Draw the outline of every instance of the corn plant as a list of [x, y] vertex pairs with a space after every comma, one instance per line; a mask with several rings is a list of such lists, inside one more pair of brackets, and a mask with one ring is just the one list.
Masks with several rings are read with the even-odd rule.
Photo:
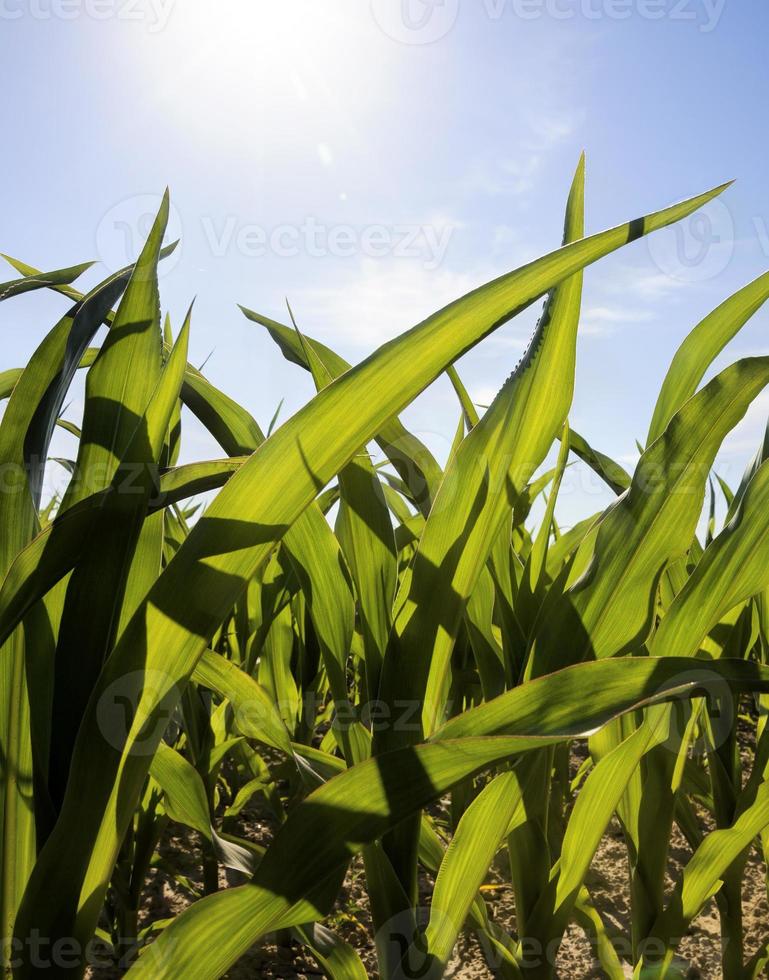
[[[569, 427], [584, 268], [628, 243], [691, 215], [728, 185], [586, 238], [582, 160], [568, 195], [562, 246], [452, 303], [354, 366], [297, 327], [242, 308], [255, 329], [266, 330], [285, 358], [310, 375], [318, 393], [291, 418], [267, 430], [186, 360], [192, 310], [178, 329], [161, 315], [157, 268], [166, 255], [167, 195], [138, 261], [84, 293], [73, 285], [89, 266], [45, 272], [8, 258], [18, 277], [0, 286], [0, 301], [37, 288], [55, 291], [70, 305], [24, 367], [1, 372], [0, 615], [0, 744], [2, 751], [0, 906], [6, 975], [82, 977], [97, 944], [133, 978], [219, 978], [256, 943], [274, 933], [307, 948], [331, 980], [367, 977], [359, 950], [330, 927], [345, 875], [359, 854], [372, 918], [378, 975], [383, 978], [442, 977], [462, 930], [477, 934], [494, 976], [554, 977], [558, 947], [572, 922], [588, 933], [605, 976], [678, 977], [677, 943], [713, 895], [721, 921], [723, 977], [758, 977], [769, 963], [769, 944], [746, 951], [741, 911], [746, 855], [769, 841], [769, 735], [764, 724], [769, 682], [769, 437], [735, 489], [718, 483], [729, 513], [719, 530], [711, 472], [719, 447], [769, 381], [769, 357], [742, 358], [702, 385], [715, 357], [769, 297], [769, 273], [742, 288], [691, 331], [669, 366], [636, 470], [631, 474]], [[527, 351], [481, 417], [453, 366], [460, 356], [544, 296], [545, 306]], [[175, 824], [194, 830], [201, 885], [197, 899], [170, 921], [146, 922], [141, 909], [150, 873], [164, 864], [159, 842]], [[592, 894], [588, 873], [601, 840], [616, 818], [628, 856], [632, 935], [620, 950]], [[456, 389], [459, 427], [443, 466], [398, 415], [444, 371]], [[563, 530], [556, 516], [559, 488], [572, 455], [591, 467], [617, 497], [607, 509]], [[43, 500], [44, 473], [57, 424], [78, 441], [63, 495]], [[223, 458], [179, 464], [184, 409], [193, 413], [221, 447]], [[485, 884], [492, 862], [504, 868], [515, 898], [515, 927], [502, 927]], [[272, 815], [275, 833], [265, 844], [238, 830], [238, 814], [255, 800]], [[86, 372], [82, 426], [60, 417], [77, 371]], [[682, 833], [692, 853], [670, 889], [665, 878], [673, 831]], [[419, 880], [434, 878], [428, 909], [420, 907]], [[576, 743], [587, 749], [575, 779], [570, 752]], [[539, 495], [546, 497], [542, 520], [530, 520]], [[213, 502], [199, 509], [193, 498], [214, 490]]]

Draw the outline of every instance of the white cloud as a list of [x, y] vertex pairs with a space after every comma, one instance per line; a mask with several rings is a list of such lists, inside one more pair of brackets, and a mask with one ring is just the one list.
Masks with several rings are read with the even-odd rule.
[[568, 119], [551, 116], [538, 116], [534, 121], [532, 126], [535, 138], [535, 142], [542, 146], [548, 147], [568, 139], [582, 123], [585, 115], [584, 110], [573, 112]]
[[483, 161], [475, 161], [460, 183], [462, 191], [470, 195], [485, 194], [491, 196], [521, 196], [531, 191], [535, 185], [542, 162], [542, 157], [539, 152], [523, 153], [519, 157], [490, 163]]
[[499, 391], [499, 387], [486, 384], [482, 385], [471, 385], [470, 390], [471, 397], [474, 403], [478, 406], [482, 406], [486, 407], [490, 405]]
[[486, 159], [476, 160], [460, 183], [463, 191], [473, 194], [483, 193], [492, 196], [522, 196], [529, 193], [535, 186], [539, 175], [552, 152], [575, 133], [584, 118], [584, 110], [574, 110], [569, 117], [541, 114], [523, 122], [524, 135], [519, 139], [517, 152], [509, 157], [490, 162]]
[[434, 312], [490, 279], [494, 274], [455, 272], [445, 268], [426, 270], [419, 261], [394, 260], [386, 262], [364, 258], [349, 272], [326, 285], [304, 288], [290, 298], [300, 327], [321, 340], [326, 339], [370, 350], [416, 324]]
[[484, 339], [483, 344], [486, 349], [491, 349], [507, 351], [508, 350], [516, 351], [522, 354], [526, 349], [530, 341], [533, 330], [529, 324], [521, 326], [524, 321], [515, 321], [517, 328], [520, 331], [518, 335], [512, 335], [508, 332], [505, 332], [505, 327]]
[[615, 333], [617, 327], [621, 325], [634, 324], [648, 322], [656, 319], [650, 311], [615, 308], [608, 306], [595, 306], [587, 308], [583, 312], [579, 329], [582, 336], [597, 337], [609, 336]]
[[631, 295], [638, 299], [650, 301], [665, 298], [687, 284], [680, 279], [675, 278], [662, 271], [625, 265], [613, 269], [611, 276], [605, 276], [601, 282], [606, 294], [627, 296]]

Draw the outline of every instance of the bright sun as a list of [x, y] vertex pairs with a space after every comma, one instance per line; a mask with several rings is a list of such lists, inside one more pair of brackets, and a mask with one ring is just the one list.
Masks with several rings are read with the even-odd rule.
[[[326, 4], [311, 0], [266, 3], [255, 0], [225, 0], [227, 16], [209, 0], [184, 0], [175, 4], [158, 44], [148, 43], [149, 58], [162, 76], [157, 92], [166, 104], [172, 102], [176, 112], [219, 123], [239, 124], [241, 139], [247, 139], [253, 126], [297, 125], [305, 115], [315, 123], [332, 122], [343, 113], [348, 119], [367, 107], [383, 72], [368, 55], [358, 22], [365, 12], [349, 4]], [[360, 77], [361, 85], [351, 85], [349, 80]]]

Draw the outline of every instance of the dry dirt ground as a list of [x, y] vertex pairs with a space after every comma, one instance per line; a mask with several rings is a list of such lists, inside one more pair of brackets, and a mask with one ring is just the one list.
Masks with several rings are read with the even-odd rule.
[[[593, 861], [587, 882], [596, 905], [612, 935], [629, 937], [629, 899], [627, 855], [619, 825], [611, 824]], [[300, 947], [286, 939], [286, 943], [265, 942], [253, 947], [225, 976], [231, 980], [258, 978], [265, 980], [303, 980], [325, 976], [312, 957]], [[368, 903], [361, 864], [356, 859], [348, 873], [339, 899], [328, 924], [359, 951], [370, 977], [377, 978]], [[679, 963], [684, 977], [716, 980], [721, 976], [719, 926], [715, 902], [711, 900], [678, 946]], [[744, 917], [746, 954], [751, 955], [769, 935], [769, 908], [767, 904], [766, 867], [756, 851], [751, 852], [744, 878]], [[152, 870], [141, 915], [141, 925], [175, 916], [196, 897], [162, 870]], [[559, 950], [556, 962], [557, 976], [563, 980], [584, 980], [606, 976], [598, 965], [590, 942], [579, 926], [571, 925]], [[195, 835], [174, 824], [162, 842], [161, 852], [168, 865], [185, 875], [194, 886], [201, 887], [200, 856]], [[504, 868], [504, 858], [501, 851], [484, 887], [495, 921], [511, 932], [515, 926], [515, 913], [511, 889]], [[495, 977], [487, 965], [478, 940], [470, 933], [461, 936], [445, 976], [478, 980]], [[272, 834], [271, 823], [253, 808], [244, 818], [240, 833], [252, 840], [267, 844]], [[676, 832], [671, 848], [668, 885], [672, 888], [691, 851], [682, 836]], [[114, 980], [124, 972], [113, 968], [98, 968], [89, 971], [90, 980]], [[423, 904], [428, 905], [432, 881], [425, 875], [422, 880]], [[221, 886], [229, 884], [222, 876]]]

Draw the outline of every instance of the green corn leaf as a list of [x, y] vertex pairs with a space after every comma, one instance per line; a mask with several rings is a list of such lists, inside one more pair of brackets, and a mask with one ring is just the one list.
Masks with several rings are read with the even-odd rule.
[[339, 474], [340, 504], [335, 527], [336, 535], [344, 553], [355, 585], [366, 661], [366, 676], [369, 699], [373, 700], [378, 694], [381, 667], [392, 622], [392, 608], [397, 582], [397, 554], [392, 524], [381, 483], [366, 453], [356, 456]]
[[[92, 267], [93, 261], [78, 265], [45, 273], [36, 271], [23, 275], [23, 278], [10, 281], [0, 284], [0, 302], [26, 292], [43, 288], [66, 287]], [[13, 261], [6, 255], [0, 253], [0, 256], [13, 265]]]
[[768, 419], [761, 442], [754, 456], [746, 468], [744, 472], [737, 490], [733, 495], [726, 516], [726, 524], [731, 520], [739, 505], [747, 487], [753, 477], [759, 468], [769, 457], [769, 421]]
[[[711, 682], [714, 689], [724, 683], [745, 689], [759, 683], [765, 669], [756, 663], [730, 659], [697, 662], [697, 677], [692, 676], [692, 658], [629, 657], [590, 661], [564, 668], [506, 692], [495, 699], [471, 708], [448, 721], [435, 732], [431, 740], [455, 739], [485, 735], [507, 735], [523, 730], [540, 730], [543, 735], [558, 731], [564, 737], [576, 737], [586, 730], [592, 732], [607, 723], [612, 715], [623, 714], [664, 698], [676, 696], [696, 689], [699, 683], [706, 689]], [[585, 726], [569, 727], [572, 707], [585, 692], [590, 692], [589, 701], [582, 704], [582, 716]], [[624, 700], [625, 691], [631, 691], [630, 700]], [[546, 731], [541, 727], [550, 724], [556, 726]]]
[[469, 395], [457, 372], [456, 368], [453, 365], [448, 368], [446, 373], [450, 380], [460, 402], [465, 424], [468, 432], [478, 423], [479, 417], [474, 404]]
[[240, 456], [251, 453], [265, 439], [257, 424], [247, 411], [213, 385], [199, 372], [188, 366], [182, 391], [183, 402], [197, 417], [230, 456]]
[[[440, 866], [432, 896], [430, 917], [425, 936], [425, 966], [432, 966], [425, 976], [441, 976], [495, 854], [504, 840], [515, 811], [522, 803], [516, 777], [510, 773], [502, 773], [494, 778], [481, 792], [464, 813]], [[419, 961], [413, 949], [406, 957], [406, 962], [412, 966]]]
[[541, 896], [531, 915], [527, 919], [527, 932], [538, 939], [548, 948], [552, 940], [560, 941], [584, 883], [590, 864], [627, 784], [653, 741], [647, 728], [639, 728], [598, 762], [589, 774], [582, 787], [567, 825], [557, 869], [545, 894]]
[[150, 503], [150, 511], [167, 507], [195, 495], [217, 489], [223, 486], [229, 479], [246, 462], [247, 456], [235, 457], [191, 463], [173, 467], [160, 474], [159, 493]]
[[[81, 298], [45, 338], [14, 385], [0, 425], [0, 455], [4, 468], [5, 492], [0, 495], [0, 571], [4, 578], [12, 562], [39, 529], [38, 514], [43, 472], [53, 428], [71, 379], [87, 346], [115, 299], [125, 289], [126, 274], [109, 279]], [[11, 636], [7, 631], [8, 644], [0, 653], [0, 745], [5, 761], [1, 791], [0, 824], [9, 841], [0, 851], [9, 863], [0, 870], [0, 925], [9, 929], [34, 857], [35, 842], [34, 811], [30, 788], [35, 780], [44, 798], [42, 786], [47, 778], [50, 719], [47, 711], [53, 663], [42, 663], [42, 650], [35, 661], [34, 675], [48, 678], [30, 717], [24, 663], [24, 642], [20, 631]], [[33, 773], [32, 743], [36, 745], [35, 773]], [[44, 644], [52, 655], [53, 643]], [[36, 634], [41, 622], [37, 614]], [[50, 281], [42, 276], [43, 286]]]
[[765, 273], [730, 297], [695, 327], [684, 340], [675, 355], [668, 370], [655, 406], [647, 438], [647, 446], [661, 436], [673, 416], [694, 393], [712, 362], [726, 345], [765, 302], [769, 296], [769, 273]]
[[723, 494], [727, 507], [730, 508], [734, 498], [734, 493], [726, 482], [716, 473], [716, 478]]
[[731, 609], [769, 586], [769, 462], [762, 464], [746, 488], [736, 514], [705, 551], [694, 571], [667, 611], [651, 643], [651, 652], [658, 656], [695, 656], [704, 638]]
[[542, 610], [528, 667], [529, 672], [548, 672], [563, 663], [567, 641], [570, 660], [610, 656], [637, 649], [644, 643], [651, 629], [656, 585], [666, 564], [687, 554], [701, 510], [707, 475], [723, 439], [743, 416], [754, 397], [769, 383], [769, 358], [749, 358], [732, 365], [715, 378], [674, 416], [664, 434], [641, 456], [630, 489], [609, 509], [597, 528], [594, 549], [588, 568], [562, 595], [551, 593]]
[[299, 940], [307, 946], [324, 971], [329, 980], [366, 980], [367, 976], [365, 968], [359, 956], [352, 946], [341, 939], [333, 931], [317, 923], [310, 926], [296, 929]]
[[493, 629], [493, 621], [495, 598], [495, 588], [491, 573], [487, 568], [482, 570], [465, 610], [465, 621], [469, 640], [473, 651], [484, 697], [487, 701], [503, 692], [506, 680], [504, 652]]
[[741, 812], [731, 827], [713, 831], [702, 842], [684, 868], [668, 905], [656, 920], [651, 935], [661, 940], [668, 952], [662, 962], [640, 961], [633, 976], [641, 977], [662, 978], [670, 962], [675, 947], [707, 900], [719, 890], [729, 869], [753, 840], [769, 823], [769, 782], [763, 782], [758, 789], [753, 803]]
[[[63, 276], [56, 273], [44, 273], [32, 266], [6, 254], [0, 253], [0, 257], [4, 258], [10, 265], [26, 279], [40, 281], [42, 286], [78, 302], [84, 298], [84, 294], [69, 284], [82, 273], [78, 273], [68, 280], [69, 274], [78, 270], [85, 271], [92, 266], [93, 262], [73, 267], [68, 270], [62, 270]], [[178, 244], [178, 240], [164, 247], [160, 254], [162, 259], [173, 253]], [[120, 276], [133, 269], [133, 264], [114, 274]], [[106, 322], [111, 322], [112, 316], [108, 314]]]
[[168, 218], [169, 199], [166, 193], [149, 238], [133, 271], [123, 298], [110, 326], [109, 335], [87, 376], [85, 410], [77, 464], [78, 480], [72, 483], [65, 497], [64, 508], [92, 493], [108, 486], [138, 426], [158, 382], [162, 361], [162, 349], [157, 271], [162, 241]]
[[570, 450], [584, 462], [618, 495], [624, 492], [631, 484], [631, 478], [621, 465], [608, 456], [591, 447], [584, 437], [570, 428], [569, 434]]
[[181, 754], [162, 741], [152, 758], [150, 773], [164, 793], [164, 808], [171, 819], [195, 830], [212, 846], [218, 858], [223, 865], [245, 873], [252, 873], [256, 863], [250, 850], [237, 842], [221, 837], [212, 825], [205, 785], [199, 773]]
[[[0, 642], [4, 641], [29, 609], [72, 569], [79, 560], [93, 525], [94, 514], [102, 508], [111, 489], [86, 498], [55, 517], [33, 539], [16, 557], [0, 588]], [[159, 490], [149, 502], [148, 511], [152, 513], [178, 502], [193, 494], [221, 487], [244, 464], [246, 457], [193, 463], [174, 468], [161, 475]]]
[[5, 399], [10, 396], [15, 386], [23, 373], [23, 369], [11, 369], [0, 372], [0, 399]]
[[[89, 496], [114, 484], [115, 491], [95, 515], [88, 542], [68, 585], [57, 641], [52, 712], [53, 727], [49, 784], [55, 805], [61, 801], [67, 781], [71, 755], [82, 715], [102, 665], [116, 637], [133, 554], [140, 538], [148, 500], [154, 485], [154, 476], [181, 381], [173, 382], [158, 432], [142, 431], [142, 422], [161, 379], [162, 365], [157, 267], [170, 204], [166, 195], [144, 250], [133, 271], [99, 356], [87, 375], [85, 409], [76, 469], [60, 507], [61, 511]], [[184, 367], [189, 327], [187, 323], [180, 339]], [[178, 375], [179, 354], [172, 361]]]
[[292, 733], [297, 732], [301, 711], [301, 693], [292, 666], [294, 646], [293, 612], [291, 606], [288, 602], [277, 610], [267, 625], [263, 640], [260, 646], [257, 676], [260, 684], [264, 686], [271, 700], [276, 706], [288, 730]]
[[591, 945], [594, 945], [600, 965], [609, 980], [624, 980], [626, 973], [608, 930], [601, 916], [596, 909], [587, 888], [582, 887], [575, 904], [574, 915], [575, 921], [591, 939]]
[[[339, 543], [317, 505], [306, 510], [299, 521], [285, 533], [284, 544], [292, 566], [307, 599], [309, 611], [318, 640], [338, 714], [344, 719], [349, 714], [346, 677], [347, 659], [351, 648], [355, 617], [355, 606], [349, 577]], [[357, 726], [345, 720], [335, 728], [345, 750], [345, 756], [349, 762], [358, 756], [360, 746], [354, 730]]]
[[[398, 702], [421, 704], [423, 730], [429, 735], [442, 721], [450, 689], [451, 654], [469, 598], [501, 532], [532, 475], [549, 450], [570, 408], [573, 386], [582, 279], [578, 273], [550, 294], [528, 350], [479, 423], [474, 426], [448, 465], [410, 567], [401, 578], [392, 633], [383, 668], [381, 697], [389, 706]], [[414, 820], [401, 826], [384, 844], [406, 892], [414, 892], [418, 825]], [[580, 160], [567, 203], [563, 242], [579, 240], [584, 233], [584, 158]], [[419, 731], [402, 731], [393, 726], [378, 732], [373, 745], [380, 752], [419, 737]]]
[[[399, 419], [393, 417], [387, 421], [374, 437], [408, 487], [413, 498], [426, 517], [442, 476], [441, 468], [427, 447], [403, 426]], [[333, 380], [348, 371], [351, 365], [325, 345], [305, 335], [300, 338], [296, 331], [251, 310], [240, 307], [247, 319], [266, 327], [288, 361], [311, 370], [307, 351], [312, 351], [316, 360]]]
[[[318, 506], [312, 505], [286, 534], [284, 543], [295, 571], [309, 600], [308, 604], [338, 708], [344, 709], [346, 702], [345, 664], [350, 647], [355, 612], [349, 581], [339, 547]], [[242, 452], [252, 452], [265, 441], [258, 425], [248, 412], [209, 383], [202, 375], [188, 369], [182, 394], [183, 400], [228, 453], [235, 455]], [[353, 744], [360, 746], [359, 740], [342, 732], [348, 756], [353, 752]]]
[[[479, 930], [494, 948], [494, 952], [500, 957], [499, 966], [501, 976], [513, 980], [520, 980], [521, 974], [518, 964], [516, 945], [513, 939], [490, 918], [484, 899], [479, 892], [470, 907], [469, 918], [473, 928]], [[420, 828], [419, 859], [421, 863], [433, 876], [437, 876], [445, 855], [446, 849], [428, 817], [423, 813]]]
[[209, 807], [204, 784], [199, 774], [187, 759], [169, 745], [161, 741], [150, 765], [150, 773], [160, 786], [165, 795], [164, 807], [170, 818], [196, 830], [206, 839], [211, 840], [211, 827]]
[[[395, 698], [424, 700], [423, 717], [426, 732], [431, 732], [440, 722], [448, 691], [447, 678], [451, 652], [467, 601], [499, 535], [502, 524], [537, 467], [545, 457], [568, 412], [573, 390], [577, 329], [581, 296], [581, 276], [575, 275], [551, 294], [528, 350], [484, 416], [462, 442], [446, 472], [420, 539], [414, 562], [402, 580], [396, 605], [393, 642], [388, 649], [382, 685], [383, 697], [391, 703]], [[580, 162], [570, 193], [565, 222], [564, 243], [580, 239], [584, 226], [584, 158]]]
[[595, 514], [590, 517], [584, 519], [562, 534], [556, 541], [552, 542], [548, 550], [546, 573], [549, 578], [554, 580], [563, 570], [564, 566], [581, 545], [587, 534], [600, 518], [601, 514]]
[[293, 750], [288, 732], [272, 702], [265, 691], [252, 677], [223, 657], [208, 650], [200, 659], [192, 677], [197, 683], [214, 691], [231, 703], [235, 714], [235, 726], [244, 735], [258, 740], [292, 756]]
[[544, 596], [543, 577], [554, 519], [555, 507], [569, 452], [569, 444], [568, 423], [565, 423], [565, 432], [561, 436], [561, 446], [551, 491], [549, 496], [540, 528], [525, 563], [516, 601], [515, 611], [516, 617], [524, 632], [528, 635]]

